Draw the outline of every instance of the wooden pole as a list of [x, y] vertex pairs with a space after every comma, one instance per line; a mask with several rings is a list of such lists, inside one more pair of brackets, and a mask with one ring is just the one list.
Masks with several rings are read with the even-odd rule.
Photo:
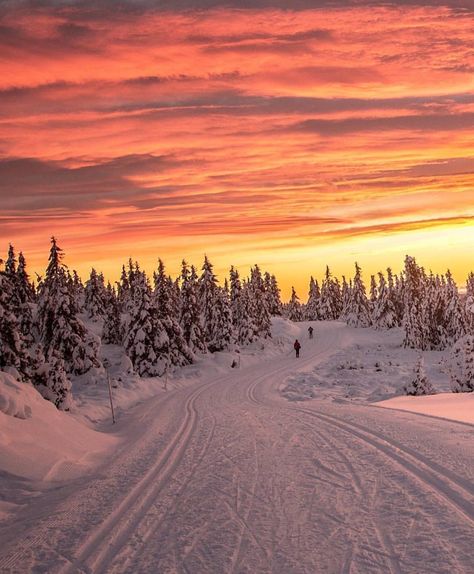
[[110, 378], [109, 373], [107, 373], [107, 379], [109, 394], [110, 403], [112, 416], [112, 421], [114, 425], [115, 423], [114, 407], [113, 405], [112, 394]]

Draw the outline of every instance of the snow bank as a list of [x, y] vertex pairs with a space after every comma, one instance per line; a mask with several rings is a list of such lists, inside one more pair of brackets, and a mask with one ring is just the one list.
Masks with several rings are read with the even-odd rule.
[[407, 396], [397, 397], [373, 404], [380, 407], [407, 411], [474, 424], [474, 393], [441, 393], [436, 395], [422, 396]]
[[0, 470], [18, 476], [34, 479], [42, 479], [59, 480], [73, 478], [81, 474], [99, 461], [106, 451], [117, 444], [117, 438], [93, 430], [75, 419], [70, 413], [60, 412], [51, 402], [44, 400], [31, 385], [16, 381], [10, 374], [0, 371]]

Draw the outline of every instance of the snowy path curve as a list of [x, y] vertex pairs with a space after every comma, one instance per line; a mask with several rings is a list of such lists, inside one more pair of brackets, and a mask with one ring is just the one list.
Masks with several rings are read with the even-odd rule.
[[286, 378], [297, 370], [311, 370], [347, 343], [345, 327], [334, 323], [312, 342], [306, 341], [300, 361], [289, 354], [148, 401], [131, 412], [122, 432], [128, 437], [121, 449], [89, 479], [77, 481], [36, 506], [10, 527], [10, 533], [0, 531], [7, 543], [0, 551], [0, 572], [123, 573], [271, 573], [292, 574], [319, 573], [466, 574], [474, 571], [474, 559], [471, 548], [474, 537], [474, 462], [468, 454], [474, 435], [473, 427], [414, 415], [325, 400], [291, 404], [278, 394]]

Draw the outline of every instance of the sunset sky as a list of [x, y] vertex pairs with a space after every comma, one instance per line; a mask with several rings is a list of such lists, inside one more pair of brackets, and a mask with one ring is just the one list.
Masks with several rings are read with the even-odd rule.
[[3, 2], [0, 6], [0, 248], [3, 258], [10, 242], [25, 254], [31, 273], [44, 270], [52, 233], [66, 252], [66, 262], [86, 278], [92, 265], [117, 280], [122, 263], [132, 256], [151, 272], [160, 256], [174, 276], [183, 257], [199, 267], [206, 252], [221, 278], [232, 263], [245, 275], [254, 263], [277, 275], [286, 298], [293, 283], [304, 300], [310, 273], [321, 278], [327, 263], [335, 274], [352, 276], [355, 259], [361, 264], [367, 284], [371, 273], [390, 265], [398, 272], [406, 252], [416, 256], [420, 263], [438, 273], [450, 267], [460, 285], [474, 265], [474, 1], [323, 2], [268, 0], [121, 2], [104, 0], [96, 2]]

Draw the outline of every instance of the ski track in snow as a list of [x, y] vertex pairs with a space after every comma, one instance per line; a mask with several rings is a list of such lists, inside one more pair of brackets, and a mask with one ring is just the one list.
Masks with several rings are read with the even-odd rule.
[[[455, 451], [452, 461], [436, 443], [430, 444], [431, 432], [443, 424], [447, 434], [460, 442], [472, 440], [471, 426], [425, 419], [426, 431], [415, 416], [358, 405], [315, 400], [301, 405], [284, 400], [277, 391], [287, 376], [298, 370], [310, 369], [344, 346], [344, 329], [336, 325], [326, 331], [324, 338], [305, 344], [305, 354], [297, 361], [288, 355], [161, 396], [131, 411], [126, 443], [89, 478], [75, 481], [33, 504], [34, 513], [2, 526], [0, 534], [6, 542], [0, 550], [0, 572], [198, 574], [202, 573], [249, 574], [261, 573], [432, 574], [469, 574], [474, 571], [474, 514], [473, 461]], [[415, 436], [424, 449], [405, 438]]]

